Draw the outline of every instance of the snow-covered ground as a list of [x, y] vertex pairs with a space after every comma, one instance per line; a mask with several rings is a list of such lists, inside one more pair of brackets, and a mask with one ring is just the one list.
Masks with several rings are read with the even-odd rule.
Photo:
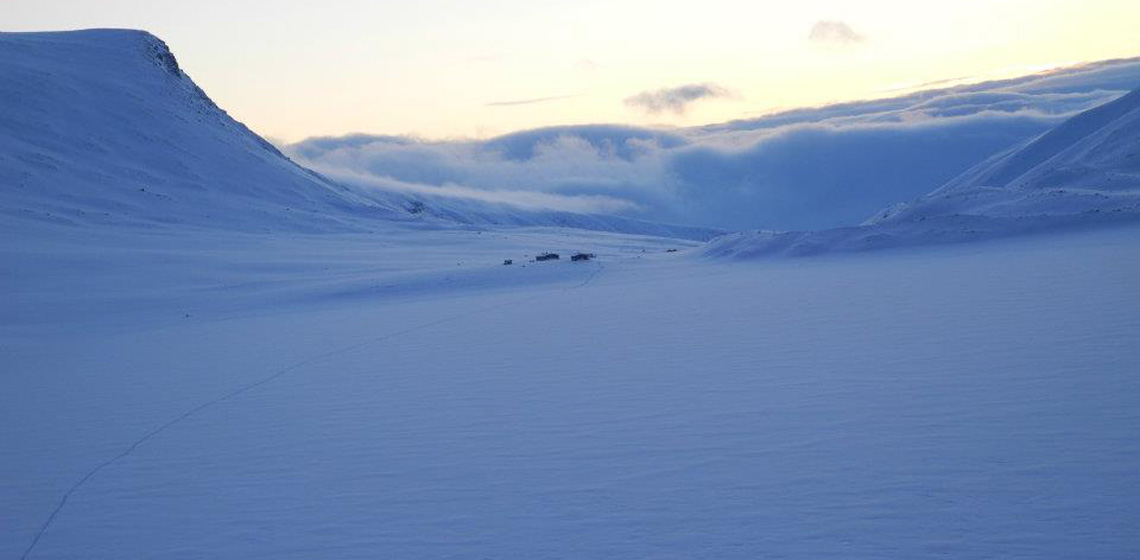
[[[675, 242], [561, 230], [408, 233], [363, 237], [238, 238], [225, 244], [194, 238], [94, 239], [101, 252], [61, 240], [34, 246], [3, 240], [4, 310], [0, 420], [0, 558], [31, 558], [1125, 558], [1139, 555], [1140, 360], [1139, 229], [1124, 228], [913, 251], [732, 263], [702, 258]], [[597, 261], [526, 263], [521, 256], [548, 249], [596, 251]]]
[[[1130, 558], [1140, 556], [1140, 370], [1139, 227], [1135, 220], [1136, 94], [1121, 99], [1099, 126], [1062, 128], [967, 175], [1025, 179], [1016, 185], [966, 182], [882, 215], [866, 228], [783, 236], [815, 259], [725, 259], [783, 252], [770, 234], [742, 234], [707, 244], [648, 234], [704, 239], [710, 231], [567, 213], [526, 212], [477, 203], [407, 208], [410, 200], [351, 190], [297, 166], [218, 108], [180, 71], [160, 40], [138, 32], [104, 30], [61, 34], [0, 34], [0, 407], [0, 558], [415, 558], [742, 558]], [[1031, 221], [1033, 236], [973, 235], [995, 206], [945, 202], [972, 189], [1003, 190], [1008, 218]], [[893, 251], [839, 254], [868, 240]], [[1088, 210], [1111, 208], [1124, 218], [1085, 220]], [[991, 238], [986, 242], [930, 247], [947, 238]], [[545, 250], [563, 254], [558, 262], [531, 262]], [[567, 260], [578, 250], [598, 255], [587, 263]], [[1082, 207], [1091, 188], [1102, 202]]]

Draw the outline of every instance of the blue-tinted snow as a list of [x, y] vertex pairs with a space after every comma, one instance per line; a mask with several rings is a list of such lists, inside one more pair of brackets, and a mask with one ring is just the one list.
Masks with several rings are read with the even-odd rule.
[[[1061, 231], [1038, 219], [1038, 236], [873, 253], [743, 262], [702, 258], [696, 241], [550, 227], [552, 215], [521, 222], [493, 207], [432, 206], [432, 212], [482, 213], [514, 227], [458, 227], [444, 215], [410, 212], [403, 199], [359, 194], [296, 167], [207, 101], [156, 38], [128, 30], [0, 36], [0, 435], [0, 558], [631, 558], [1127, 558], [1139, 555], [1140, 377], [1139, 230], [1133, 225]], [[1103, 141], [1093, 134], [1056, 153], [1079, 182], [1121, 172], [1119, 157], [1135, 144]], [[595, 261], [532, 263], [544, 251], [597, 253]], [[599, 218], [599, 229], [678, 234], [664, 230]], [[1006, 200], [1010, 212], [1030, 207]]]

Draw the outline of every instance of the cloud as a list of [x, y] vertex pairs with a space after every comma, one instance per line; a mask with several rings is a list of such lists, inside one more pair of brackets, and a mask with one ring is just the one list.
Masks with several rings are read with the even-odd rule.
[[855, 224], [890, 203], [908, 200], [930, 191], [986, 157], [1045, 131], [1060, 120], [1031, 113], [981, 113], [969, 116], [837, 126], [826, 123], [801, 124], [783, 127], [753, 138], [751, 143], [735, 148], [700, 143], [670, 156], [667, 176], [674, 177], [675, 197], [686, 202], [685, 213], [698, 224], [718, 223], [730, 229], [820, 229]]
[[559, 96], [553, 96], [536, 98], [519, 100], [502, 101], [490, 102], [485, 104], [486, 107], [500, 107], [526, 105], [541, 103], [578, 97], [578, 95], [561, 95]]
[[[976, 162], [1049, 128], [1058, 118], [1022, 113], [985, 113], [960, 117], [837, 126], [826, 122], [790, 125], [748, 134], [746, 141], [720, 144], [721, 135], [697, 139], [655, 135], [651, 129], [573, 129], [519, 133], [485, 141], [399, 144], [381, 141], [371, 145], [341, 147], [299, 162], [319, 171], [359, 185], [361, 176], [380, 180], [365, 186], [411, 192], [517, 204], [523, 207], [573, 211], [616, 212], [629, 217], [733, 229], [805, 229], [857, 223], [892, 202], [914, 198], [933, 189]], [[526, 192], [551, 196], [527, 198]]]
[[[382, 139], [370, 144], [360, 144], [357, 138], [338, 146], [323, 138], [316, 143], [303, 142], [287, 148], [287, 153], [303, 164], [328, 175], [350, 178], [371, 177], [393, 182], [394, 189], [443, 195], [456, 194], [471, 198], [479, 191], [499, 202], [522, 200], [524, 206], [533, 207], [543, 201], [552, 202], [550, 209], [565, 210], [584, 202], [630, 213], [660, 207], [664, 204], [656, 183], [645, 181], [647, 176], [660, 176], [663, 162], [653, 163], [657, 156], [683, 144], [683, 139], [655, 131], [630, 127], [595, 125], [582, 127], [558, 127], [512, 134], [485, 141], [392, 143]], [[563, 198], [523, 199], [522, 192], [545, 193]]]
[[552, 145], [571, 139], [583, 142], [594, 152], [601, 156], [618, 158], [628, 161], [634, 159], [650, 146], [665, 148], [675, 148], [689, 143], [685, 137], [671, 132], [631, 126], [595, 124], [591, 125], [561, 126], [540, 128], [507, 134], [487, 141], [484, 145], [487, 149], [498, 152], [507, 159], [518, 161], [532, 159]]
[[562, 126], [523, 131], [484, 140], [434, 142], [404, 137], [355, 135], [338, 138], [314, 138], [283, 149], [300, 163], [360, 188], [445, 197], [466, 208], [478, 203], [510, 204], [521, 208], [614, 213], [636, 218], [735, 229], [813, 229], [856, 224], [887, 205], [921, 196], [991, 155], [1029, 140], [1076, 113], [1113, 99], [1140, 83], [1140, 59], [1064, 70], [1025, 78], [913, 93], [899, 97], [788, 111], [763, 117], [708, 126], [665, 130], [617, 125]]
[[[315, 170], [336, 181], [361, 188], [417, 195], [447, 200], [448, 207], [455, 210], [457, 201], [466, 201], [480, 203], [466, 209], [472, 211], [482, 210], [481, 204], [506, 205], [525, 210], [540, 211], [555, 211], [592, 214], [622, 214], [642, 210], [637, 204], [626, 199], [602, 195], [566, 195], [526, 190], [488, 190], [451, 183], [432, 185], [405, 182], [387, 177], [354, 172], [334, 167], [314, 165]], [[459, 210], [465, 209], [460, 203]]]
[[929, 81], [913, 84], [907, 83], [895, 84], [878, 91], [880, 93], [887, 93], [896, 94], [909, 91], [918, 91], [932, 89], [938, 86], [946, 86], [958, 83], [964, 83], [972, 80], [973, 76], [961, 76], [954, 78], [949, 78]]
[[701, 83], [699, 84], [689, 84], [676, 87], [642, 92], [624, 99], [625, 104], [632, 107], [639, 108], [651, 114], [658, 114], [664, 112], [671, 112], [678, 115], [683, 114], [690, 104], [706, 99], [732, 97], [731, 91], [712, 83]]
[[808, 36], [809, 40], [816, 43], [835, 46], [848, 46], [864, 42], [865, 38], [860, 34], [856, 32], [846, 23], [842, 21], [833, 21], [821, 20], [813, 24]]

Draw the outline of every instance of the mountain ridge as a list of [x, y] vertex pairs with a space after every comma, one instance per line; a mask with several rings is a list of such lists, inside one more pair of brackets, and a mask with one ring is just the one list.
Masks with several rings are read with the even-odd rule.
[[181, 228], [252, 232], [369, 232], [384, 227], [470, 228], [492, 225], [577, 227], [585, 229], [700, 239], [708, 239], [724, 232], [713, 228], [681, 226], [599, 215], [535, 211], [498, 205], [352, 188], [298, 164], [220, 107], [186, 74], [165, 42], [147, 31], [126, 29], [89, 29], [76, 31], [0, 33], [0, 227], [20, 231], [49, 224], [90, 227]]
[[297, 165], [243, 124], [233, 119], [184, 73], [166, 44], [149, 32], [116, 28], [64, 32], [0, 33], [0, 120], [9, 134], [0, 135], [0, 180], [4, 180], [4, 215], [17, 220], [74, 224], [114, 224], [140, 227], [181, 226], [245, 230], [307, 230], [359, 228], [351, 222], [375, 217], [398, 218], [400, 211], [363, 198]]
[[802, 255], [835, 252], [853, 252], [896, 247], [960, 242], [1140, 221], [1140, 88], [1118, 99], [1081, 113], [1018, 147], [987, 159], [934, 191], [911, 202], [896, 204], [877, 213], [859, 226], [819, 231], [780, 232], [762, 231], [729, 234], [711, 242], [702, 253], [713, 257], [744, 258], [778, 255]]

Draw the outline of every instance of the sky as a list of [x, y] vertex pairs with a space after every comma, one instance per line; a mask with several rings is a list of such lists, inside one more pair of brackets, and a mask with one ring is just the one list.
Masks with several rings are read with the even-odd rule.
[[0, 7], [0, 31], [15, 31], [115, 27], [147, 29], [168, 42], [185, 70], [221, 106], [256, 131], [279, 142], [355, 132], [412, 136], [428, 139], [478, 139], [542, 126], [597, 123], [674, 127], [752, 118], [783, 109], [895, 95], [931, 83], [1013, 76], [1071, 63], [1140, 55], [1140, 4], [1133, 0], [796, 1], [786, 2], [709, 0], [665, 3], [656, 0], [548, 2], [511, 0], [327, 1], [5, 0]]

